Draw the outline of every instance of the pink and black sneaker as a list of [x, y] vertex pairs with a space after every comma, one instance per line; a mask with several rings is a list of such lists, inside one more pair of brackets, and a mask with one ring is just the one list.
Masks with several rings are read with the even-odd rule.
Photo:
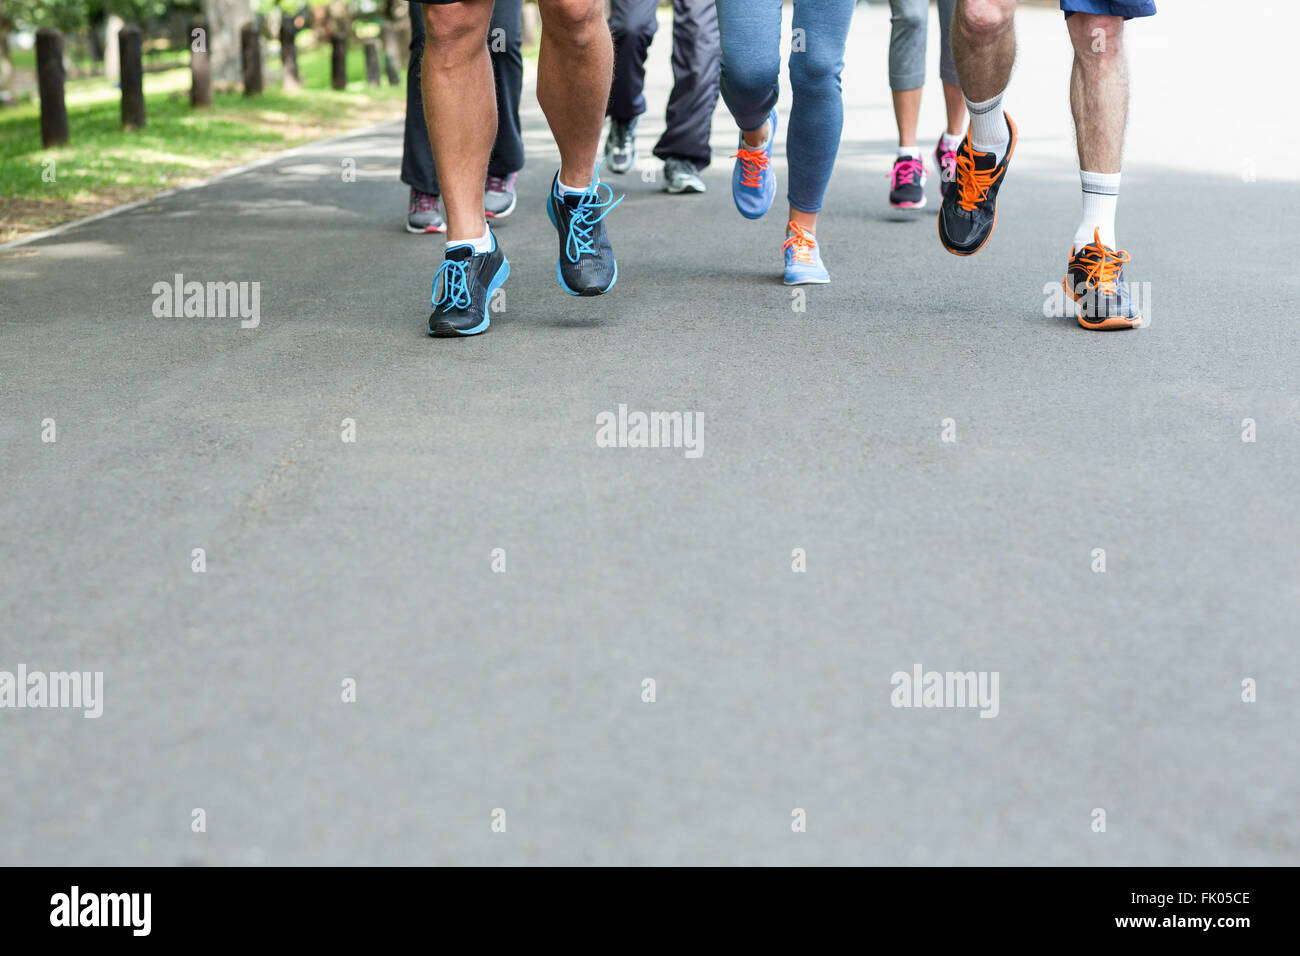
[[[936, 168], [940, 175], [940, 185], [941, 197], [945, 197], [956, 176], [956, 166], [957, 158], [956, 147], [949, 149], [945, 149], [942, 136], [934, 152]], [[960, 139], [956, 144], [960, 146]]]
[[927, 176], [923, 160], [918, 157], [900, 155], [896, 160], [891, 173], [891, 183], [890, 204], [896, 209], [919, 209], [925, 207], [926, 203], [925, 187]]

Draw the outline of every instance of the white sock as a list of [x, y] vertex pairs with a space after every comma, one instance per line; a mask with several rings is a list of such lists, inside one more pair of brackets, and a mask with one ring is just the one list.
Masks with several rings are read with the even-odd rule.
[[459, 239], [453, 240], [449, 238], [446, 242], [446, 246], [449, 250], [452, 246], [470, 244], [473, 248], [475, 255], [487, 253], [491, 251], [493, 242], [491, 236], [490, 227], [486, 227], [482, 236], [477, 238], [467, 239]]
[[1081, 220], [1075, 235], [1074, 244], [1076, 250], [1094, 242], [1094, 233], [1099, 231], [1100, 241], [1111, 249], [1117, 249], [1115, 233], [1116, 214], [1121, 174], [1109, 174], [1081, 171], [1083, 207]]
[[571, 187], [558, 180], [558, 176], [556, 182], [560, 195], [578, 194], [585, 193], [589, 187]]
[[965, 101], [970, 115], [970, 129], [972, 146], [977, 152], [993, 153], [996, 161], [1000, 163], [1010, 143], [1010, 132], [1001, 107], [1004, 93], [999, 93], [996, 97], [982, 102]]
[[898, 157], [902, 158], [905, 157], [917, 159], [921, 158], [922, 153], [919, 146], [898, 147]]
[[742, 134], [742, 139], [746, 149], [761, 151], [766, 149], [770, 142], [771, 138], [770, 119], [763, 124], [765, 125], [761, 128], [765, 130], [766, 134], [761, 143], [752, 146], [745, 140]]
[[945, 132], [942, 136], [940, 144], [943, 151], [951, 151], [955, 152], [960, 145], [963, 138], [963, 134], [952, 135]]

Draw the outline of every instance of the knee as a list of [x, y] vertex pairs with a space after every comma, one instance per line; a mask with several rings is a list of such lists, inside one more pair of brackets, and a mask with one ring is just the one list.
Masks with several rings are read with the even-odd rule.
[[424, 8], [425, 46], [443, 60], [458, 53], [470, 51], [485, 43], [485, 24], [473, 5], [457, 4], [427, 4]]
[[1122, 53], [1123, 18], [1114, 16], [1083, 14], [1076, 14], [1070, 21], [1070, 31], [1076, 57], [1086, 64], [1112, 60]]
[[732, 93], [746, 97], [761, 98], [769, 93], [779, 82], [779, 60], [768, 65], [756, 62], [752, 55], [748, 57], [728, 58], [725, 49], [722, 57], [721, 80]]
[[912, 34], [927, 28], [928, 6], [917, 4], [909, 4], [900, 8], [896, 8], [891, 17], [891, 29], [901, 34]]
[[540, 0], [539, 4], [543, 25], [543, 37], [567, 46], [582, 47], [597, 42], [602, 36], [609, 37], [609, 26], [605, 20], [603, 0]]
[[976, 40], [995, 36], [1010, 26], [1014, 18], [1015, 0], [965, 0], [959, 4], [955, 17], [956, 25], [968, 36]]
[[818, 50], [810, 45], [808, 49], [801, 51], [792, 51], [789, 61], [790, 78], [792, 86], [800, 88], [815, 88], [837, 83], [843, 68], [843, 60], [839, 50]]

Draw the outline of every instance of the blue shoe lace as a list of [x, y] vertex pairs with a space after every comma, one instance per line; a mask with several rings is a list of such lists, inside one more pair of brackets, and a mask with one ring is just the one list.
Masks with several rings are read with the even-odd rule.
[[434, 308], [447, 303], [442, 311], [447, 312], [453, 309], [468, 309], [472, 303], [466, 270], [467, 260], [457, 260], [445, 259], [434, 277], [434, 288], [438, 288], [438, 282], [442, 279], [442, 294], [431, 303]]
[[[566, 243], [566, 257], [575, 265], [583, 254], [596, 254], [594, 227], [610, 213], [625, 197], [614, 198], [612, 188], [598, 179], [599, 162], [591, 184], [580, 196], [578, 204], [571, 212]], [[564, 197], [556, 195], [562, 202]]]

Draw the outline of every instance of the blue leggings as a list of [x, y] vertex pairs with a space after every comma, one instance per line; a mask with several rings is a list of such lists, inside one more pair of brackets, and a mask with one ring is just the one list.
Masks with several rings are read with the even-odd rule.
[[[789, 66], [793, 96], [786, 128], [786, 151], [789, 168], [788, 201], [798, 211], [813, 213], [820, 211], [837, 154], [843, 123], [843, 105], [840, 79], [847, 35], [856, 0], [794, 0], [792, 45]], [[722, 51], [721, 93], [728, 108], [743, 132], [761, 128], [779, 96], [782, 0], [716, 0]]]

